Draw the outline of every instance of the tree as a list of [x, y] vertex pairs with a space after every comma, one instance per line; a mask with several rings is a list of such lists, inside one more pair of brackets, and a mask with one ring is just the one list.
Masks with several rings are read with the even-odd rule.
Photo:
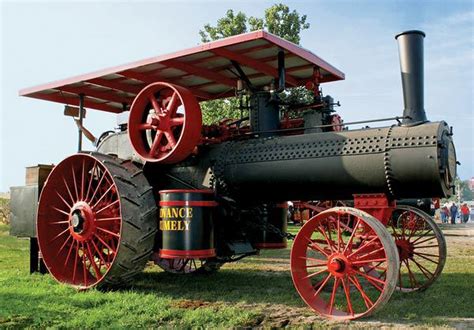
[[[231, 9], [227, 10], [226, 15], [218, 20], [214, 27], [207, 23], [199, 33], [202, 42], [207, 42], [255, 30], [265, 29], [269, 32], [279, 36], [293, 43], [299, 44], [301, 31], [310, 28], [306, 15], [301, 15], [295, 10], [291, 11], [287, 5], [281, 4], [276, 4], [266, 9], [263, 18], [253, 17], [247, 18], [247, 14], [240, 12], [236, 13]], [[239, 107], [239, 101], [236, 97], [223, 100], [214, 100], [200, 103], [203, 114], [203, 123], [208, 124], [215, 123], [224, 118], [239, 118], [241, 114]], [[307, 99], [308, 92], [301, 88], [296, 88], [286, 96], [293, 99], [296, 98]]]

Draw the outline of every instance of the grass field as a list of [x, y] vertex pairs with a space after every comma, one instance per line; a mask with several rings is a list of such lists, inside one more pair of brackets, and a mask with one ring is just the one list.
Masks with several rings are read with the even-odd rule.
[[260, 256], [245, 259], [239, 262], [225, 265], [218, 273], [211, 275], [174, 275], [166, 273], [151, 264], [136, 280], [132, 287], [115, 291], [102, 292], [97, 290], [79, 292], [58, 283], [48, 275], [28, 275], [28, 241], [8, 236], [9, 226], [0, 223], [0, 327], [151, 327], [250, 327], [254, 326], [275, 327], [286, 326], [341, 327], [367, 328], [413, 326], [422, 328], [444, 326], [474, 328], [474, 227], [456, 227], [455, 231], [449, 227], [446, 231], [448, 243], [448, 259], [443, 274], [435, 284], [425, 292], [408, 294], [396, 292], [384, 309], [364, 320], [343, 324], [326, 321], [313, 314], [303, 303], [293, 287], [289, 271], [289, 250], [263, 251]]

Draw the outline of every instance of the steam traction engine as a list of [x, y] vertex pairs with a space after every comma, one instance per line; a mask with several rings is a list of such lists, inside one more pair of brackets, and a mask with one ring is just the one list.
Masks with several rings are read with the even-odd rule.
[[[188, 50], [21, 91], [21, 95], [77, 106], [81, 122], [85, 107], [114, 113], [129, 112], [128, 124], [101, 139], [95, 152], [80, 152], [65, 159], [54, 167], [41, 189], [36, 220], [36, 235], [45, 265], [55, 279], [80, 289], [129, 283], [151, 259], [166, 271], [179, 274], [214, 272], [223, 265], [257, 253], [262, 249], [284, 249], [288, 238], [294, 238], [291, 252], [291, 273], [295, 287], [308, 306], [326, 317], [352, 319], [367, 315], [386, 303], [395, 289], [412, 292], [426, 288], [440, 275], [445, 259], [446, 247], [443, 235], [428, 215], [415, 208], [397, 205], [396, 199], [446, 196], [452, 193], [456, 162], [451, 130], [445, 122], [428, 122], [423, 108], [423, 31], [409, 31], [398, 35], [405, 109], [403, 116], [370, 121], [394, 121], [392, 126], [345, 131], [340, 116], [334, 114], [335, 101], [321, 93], [321, 83], [344, 79], [344, 74], [310, 52], [266, 32], [258, 31], [205, 44]], [[354, 207], [339, 206], [320, 212], [306, 223], [295, 237], [287, 233], [287, 200], [344, 200], [353, 199]], [[241, 118], [223, 119], [219, 124], [203, 127], [199, 102], [234, 96], [240, 99]], [[309, 102], [291, 101], [288, 91], [294, 88], [313, 91]]]

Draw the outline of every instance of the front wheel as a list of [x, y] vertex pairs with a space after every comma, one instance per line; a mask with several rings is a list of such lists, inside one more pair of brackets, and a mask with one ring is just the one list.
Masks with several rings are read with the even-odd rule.
[[397, 249], [393, 240], [389, 233], [377, 219], [365, 212], [350, 207], [336, 207], [320, 213], [309, 220], [301, 229], [295, 239], [291, 252], [291, 274], [296, 289], [306, 304], [318, 313], [328, 318], [341, 320], [354, 319], [369, 315], [384, 305], [389, 299], [396, 287], [399, 264]]

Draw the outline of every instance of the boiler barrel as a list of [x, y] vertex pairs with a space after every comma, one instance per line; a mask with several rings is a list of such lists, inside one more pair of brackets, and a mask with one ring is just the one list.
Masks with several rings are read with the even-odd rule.
[[214, 174], [223, 184], [225, 189], [239, 199], [250, 200], [279, 200], [350, 199], [354, 193], [384, 193], [393, 198], [443, 197], [451, 194], [453, 181], [456, 174], [456, 159], [454, 147], [448, 125], [444, 121], [409, 127], [397, 126], [349, 131], [318, 133], [281, 137], [274, 137], [228, 143], [218, 146], [217, 156], [212, 161]]

